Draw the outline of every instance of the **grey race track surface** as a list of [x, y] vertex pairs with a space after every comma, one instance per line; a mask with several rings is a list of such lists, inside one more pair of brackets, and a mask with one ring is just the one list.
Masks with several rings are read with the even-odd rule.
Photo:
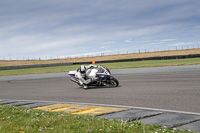
[[111, 70], [114, 76], [118, 79], [120, 83], [120, 87], [114, 88], [91, 88], [87, 90], [84, 90], [69, 80], [69, 76], [67, 76], [67, 73], [45, 74], [24, 75], [14, 76], [0, 76], [0, 99], [30, 100], [55, 101], [78, 102], [86, 103], [107, 104], [129, 106], [133, 106], [162, 109], [183, 111], [200, 113], [200, 65], [191, 65], [187, 66], [158, 67], [150, 68], [139, 68], [131, 69]]

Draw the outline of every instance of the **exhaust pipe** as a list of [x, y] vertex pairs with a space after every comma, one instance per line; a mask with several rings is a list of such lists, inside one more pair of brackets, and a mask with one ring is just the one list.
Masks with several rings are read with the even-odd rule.
[[75, 80], [77, 79], [71, 78], [70, 79], [70, 80], [78, 84], [80, 84], [79, 81]]

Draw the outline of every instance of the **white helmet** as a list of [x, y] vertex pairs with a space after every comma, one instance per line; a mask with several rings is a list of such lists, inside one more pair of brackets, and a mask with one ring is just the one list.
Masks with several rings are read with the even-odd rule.
[[86, 69], [87, 68], [83, 65], [80, 66], [80, 71], [81, 73], [85, 73]]

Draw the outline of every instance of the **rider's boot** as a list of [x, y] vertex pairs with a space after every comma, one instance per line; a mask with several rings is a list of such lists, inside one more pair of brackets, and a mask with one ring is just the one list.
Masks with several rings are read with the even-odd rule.
[[83, 88], [86, 89], [88, 89], [88, 85], [83, 84]]

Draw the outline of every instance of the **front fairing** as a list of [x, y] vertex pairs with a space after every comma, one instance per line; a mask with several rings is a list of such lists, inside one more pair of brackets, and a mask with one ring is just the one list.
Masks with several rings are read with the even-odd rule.
[[107, 67], [106, 69], [109, 73], [111, 76], [111, 73], [109, 69]]
[[97, 75], [100, 79], [105, 80], [109, 79], [111, 75], [111, 73], [109, 69], [107, 68], [102, 67], [100, 68], [99, 69], [97, 73]]

